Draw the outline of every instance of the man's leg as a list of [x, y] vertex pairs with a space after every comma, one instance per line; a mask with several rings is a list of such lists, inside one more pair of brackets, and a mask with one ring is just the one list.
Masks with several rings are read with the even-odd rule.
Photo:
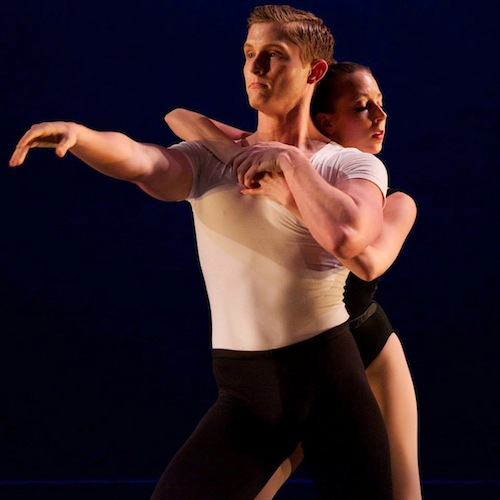
[[233, 500], [254, 499], [280, 462], [279, 458], [273, 459], [272, 444], [275, 440], [270, 428], [258, 422], [247, 412], [242, 409], [236, 413], [233, 405], [219, 401], [204, 417], [188, 440], [174, 457], [161, 477], [152, 495], [152, 500], [181, 499], [190, 500], [194, 499], [215, 500], [229, 499]]
[[224, 500], [254, 499], [282, 461], [291, 454], [297, 443], [297, 437], [284, 422], [279, 378], [273, 357], [266, 352], [260, 353], [214, 350], [214, 371], [219, 389], [219, 398], [198, 425], [194, 432], [168, 465], [153, 494], [152, 500], [183, 499]]

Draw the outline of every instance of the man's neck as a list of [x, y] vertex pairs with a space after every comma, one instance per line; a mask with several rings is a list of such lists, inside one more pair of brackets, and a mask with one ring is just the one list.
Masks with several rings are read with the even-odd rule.
[[308, 152], [312, 153], [316, 151], [330, 140], [321, 134], [315, 127], [312, 121], [308, 115], [293, 112], [286, 115], [269, 115], [259, 112], [258, 117], [258, 124], [256, 132], [247, 138], [250, 145], [259, 142], [265, 142], [276, 141], [295, 146], [307, 154]]

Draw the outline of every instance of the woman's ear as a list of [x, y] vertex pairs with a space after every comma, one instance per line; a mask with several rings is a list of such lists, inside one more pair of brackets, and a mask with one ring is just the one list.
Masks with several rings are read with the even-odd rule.
[[308, 78], [308, 83], [314, 84], [318, 82], [323, 78], [326, 73], [328, 69], [328, 63], [324, 60], [320, 59], [312, 62], [311, 65], [311, 69]]
[[335, 129], [334, 125], [335, 119], [333, 113], [318, 113], [315, 117], [315, 122], [317, 127], [321, 133], [330, 138], [332, 138]]

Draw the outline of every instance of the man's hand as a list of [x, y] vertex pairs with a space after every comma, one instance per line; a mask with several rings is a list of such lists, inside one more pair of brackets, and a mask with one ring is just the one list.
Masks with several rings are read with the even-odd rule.
[[71, 147], [75, 146], [77, 141], [77, 125], [70, 122], [47, 122], [33, 125], [23, 136], [19, 141], [9, 163], [12, 168], [21, 165], [24, 161], [30, 149], [35, 148], [55, 148], [56, 156], [63, 157]]
[[243, 187], [249, 189], [258, 187], [259, 180], [263, 175], [267, 173], [271, 175], [282, 173], [283, 169], [283, 163], [290, 164], [294, 155], [304, 155], [298, 148], [278, 142], [267, 142], [256, 144], [243, 149], [240, 153], [235, 156], [231, 162], [233, 171], [239, 182]]
[[263, 175], [258, 181], [259, 186], [251, 189], [245, 188], [241, 190], [241, 194], [252, 196], [264, 196], [280, 204], [290, 210], [295, 212], [297, 209], [295, 201], [282, 172], [275, 174], [264, 173]]

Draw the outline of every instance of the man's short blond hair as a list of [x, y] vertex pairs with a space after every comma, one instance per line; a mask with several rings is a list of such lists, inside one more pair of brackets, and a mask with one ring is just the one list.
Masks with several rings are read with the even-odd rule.
[[312, 13], [291, 7], [287, 5], [262, 5], [254, 8], [249, 17], [247, 23], [249, 29], [253, 24], [262, 23], [275, 23], [280, 25], [284, 35], [293, 43], [299, 46], [302, 63], [307, 64], [319, 59], [323, 59], [330, 65], [333, 61], [334, 38], [328, 27], [324, 24], [323, 20]]

